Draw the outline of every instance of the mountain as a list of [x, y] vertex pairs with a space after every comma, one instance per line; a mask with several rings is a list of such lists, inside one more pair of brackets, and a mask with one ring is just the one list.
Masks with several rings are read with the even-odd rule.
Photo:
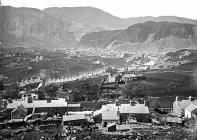
[[193, 24], [197, 24], [197, 20], [196, 20], [185, 18], [173, 16], [164, 16], [154, 17], [150, 16], [146, 16], [144, 17], [134, 17], [125, 19], [127, 23], [130, 23], [128, 24], [133, 25], [139, 23], [143, 23], [148, 21], [163, 22], [163, 21], [170, 22], [186, 23]]
[[196, 43], [197, 37], [197, 30], [196, 25], [186, 23], [168, 22], [159, 22], [150, 21], [143, 23], [139, 23], [131, 26], [124, 30], [104, 31], [98, 32], [88, 33], [82, 37], [78, 45], [82, 47], [105, 48], [112, 50], [127, 51], [131, 51], [136, 53], [148, 51], [146, 52], [155, 52], [172, 51], [187, 48], [197, 48], [196, 46], [197, 42]]
[[186, 23], [193, 24], [197, 24], [197, 21], [195, 20], [184, 18], [172, 16], [151, 17], [149, 16], [145, 17], [141, 17], [125, 18], [127, 19], [117, 17], [99, 9], [91, 7], [65, 7], [61, 8], [53, 7], [42, 10], [46, 13], [65, 22], [66, 22], [70, 23], [71, 27], [70, 25], [69, 31], [73, 32], [78, 41], [84, 34], [92, 32], [96, 32], [104, 30], [116, 30], [125, 29], [132, 25], [139, 23], [143, 23], [149, 21], [153, 21], [160, 22], [164, 21], [171, 22]]
[[13, 46], [30, 47], [45, 48], [64, 47], [73, 46], [76, 42], [75, 38], [73, 33], [68, 31], [70, 24], [57, 19], [37, 9], [29, 8], [15, 8], [7, 6], [2, 6], [4, 7], [0, 7], [0, 40], [2, 46]]
[[123, 20], [99, 9], [91, 7], [69, 7], [57, 8], [53, 7], [55, 8], [50, 8], [44, 9], [44, 13], [45, 12], [52, 16], [65, 21], [70, 22], [82, 23], [84, 25], [89, 25], [97, 27], [101, 27], [105, 29], [108, 29], [119, 28], [122, 26]]
[[124, 25], [124, 20], [120, 18], [114, 16], [99, 9], [90, 7], [71, 7], [57, 8], [53, 7], [55, 8], [49, 8], [42, 10], [46, 13], [65, 22], [67, 22], [71, 24], [69, 31], [73, 32], [78, 41], [84, 34], [91, 32], [106, 30], [109, 30], [122, 28], [126, 28], [127, 26]]
[[171, 22], [188, 23], [193, 24], [197, 24], [197, 21], [195, 20], [184, 18], [172, 16], [166, 16], [154, 17], [148, 16], [142, 17], [122, 18], [117, 17], [110, 14], [102, 10], [96, 8], [90, 7], [65, 7], [61, 8], [53, 7], [51, 8], [47, 8], [43, 10], [45, 12], [52, 16], [63, 20], [67, 22], [71, 22], [80, 23], [84, 25], [94, 26], [97, 27], [101, 27], [104, 29], [124, 29], [134, 24], [141, 23], [149, 21], [153, 21], [160, 22], [164, 21]]
[[[159, 28], [156, 23], [149, 27], [143, 27], [144, 23], [150, 20], [158, 22], [176, 22], [178, 26], [178, 24], [189, 24], [185, 30], [183, 25], [183, 30], [189, 31], [189, 27], [197, 23], [197, 21], [189, 19], [177, 17], [170, 16], [162, 17], [143, 17], [129, 18], [125, 19], [114, 16], [106, 12], [96, 8], [88, 7], [75, 7], [53, 8], [47, 8], [42, 11], [37, 9], [31, 8], [17, 8], [6, 6], [2, 6], [0, 9], [0, 46], [7, 46], [12, 47], [14, 46], [19, 47], [50, 48], [67, 47], [71, 47], [76, 46], [79, 41], [79, 45], [82, 46], [86, 45], [90, 47], [107, 47], [113, 50], [120, 50], [121, 47], [126, 50], [130, 50], [133, 48], [140, 48], [137, 46], [141, 45], [143, 49], [143, 46], [153, 48], [158, 48], [156, 47], [152, 47], [152, 38], [148, 35], [150, 30], [150, 34], [156, 32], [156, 28], [162, 30], [162, 34], [168, 33], [172, 27], [166, 27], [163, 29]], [[171, 44], [178, 44], [175, 46], [181, 46], [186, 44], [186, 46], [191, 45], [192, 37], [189, 38], [190, 40], [184, 38], [183, 37], [181, 41], [180, 38], [170, 38], [162, 40], [155, 40], [158, 42], [154, 45], [166, 44], [168, 46], [171, 39], [175, 42]], [[137, 28], [138, 24], [142, 27], [142, 31], [139, 33], [143, 36], [138, 37], [136, 41], [132, 36], [132, 34], [139, 34], [128, 28], [132, 27]], [[91, 42], [90, 39], [94, 39]], [[140, 39], [140, 45], [138, 42]]]

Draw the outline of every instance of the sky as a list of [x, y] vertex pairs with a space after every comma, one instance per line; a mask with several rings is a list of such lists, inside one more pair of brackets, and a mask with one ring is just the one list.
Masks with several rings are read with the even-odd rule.
[[31, 7], [41, 9], [41, 10], [45, 8], [52, 7], [76, 7], [89, 6], [98, 8], [103, 10], [116, 16], [123, 18], [133, 17], [146, 16], [176, 16], [194, 19], [197, 19], [197, 0], [1, 0], [3, 5], [9, 5], [15, 7]]

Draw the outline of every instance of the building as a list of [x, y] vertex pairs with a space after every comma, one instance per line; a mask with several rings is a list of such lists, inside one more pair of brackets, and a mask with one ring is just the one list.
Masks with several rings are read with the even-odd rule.
[[88, 119], [85, 114], [72, 114], [68, 115], [64, 115], [62, 120], [62, 124], [65, 125], [80, 125], [87, 122], [88, 120]]
[[171, 125], [176, 125], [174, 124], [178, 125], [181, 125], [182, 123], [182, 119], [181, 118], [173, 117], [168, 116], [168, 117], [165, 118], [165, 120], [166, 124]]
[[108, 81], [109, 83], [113, 83], [116, 82], [116, 78], [120, 75], [118, 74], [111, 74], [109, 73], [108, 77]]
[[116, 124], [124, 122], [131, 122], [131, 118], [135, 119], [138, 122], [145, 122], [145, 123], [150, 121], [149, 116], [149, 111], [148, 106], [145, 105], [145, 102], [144, 104], [140, 104], [137, 102], [134, 103], [130, 102], [130, 104], [119, 104], [116, 100], [116, 102], [115, 104], [111, 104], [103, 105], [102, 108], [102, 122], [104, 127], [111, 123], [116, 123]]
[[37, 113], [47, 112], [61, 114], [59, 115], [63, 115], [68, 111], [79, 111], [80, 109], [80, 104], [74, 103], [76, 104], [73, 104], [67, 103], [65, 99], [64, 98], [60, 98], [56, 100], [23, 100], [13, 100], [13, 102], [8, 104], [6, 108], [9, 116], [10, 116], [11, 111], [17, 108], [17, 107], [22, 105], [23, 106], [28, 110], [28, 114]]
[[122, 76], [122, 81], [126, 82], [131, 81], [137, 79], [145, 77], [141, 74], [135, 74], [131, 73], [133, 74], [126, 74]]
[[197, 106], [192, 104], [190, 105], [186, 108], [185, 109], [185, 117], [188, 118], [196, 118], [197, 114]]
[[64, 100], [66, 99], [61, 99], [57, 100], [49, 100], [51, 101], [43, 100], [31, 100], [33, 101], [27, 100], [13, 100], [13, 102], [8, 104], [6, 108], [7, 108], [8, 117], [9, 116], [11, 115], [11, 111], [12, 111], [17, 108], [17, 107], [22, 105], [23, 106], [28, 110], [28, 114], [37, 113], [46, 112], [57, 113], [61, 115], [65, 114], [67, 111], [67, 107], [68, 105], [66, 101]]
[[112, 124], [108, 124], [107, 127], [107, 131], [110, 132], [115, 132], [116, 130], [116, 123], [110, 123]]
[[102, 106], [102, 125], [103, 127], [107, 127], [108, 124], [114, 123], [119, 124], [120, 122], [120, 116], [118, 108], [118, 107], [110, 105], [112, 104], [107, 104], [107, 105]]
[[176, 98], [173, 104], [173, 114], [178, 117], [181, 117], [185, 115], [185, 110], [188, 106], [193, 105], [197, 106], [197, 100], [193, 100], [195, 99], [190, 96], [187, 100], [180, 100], [179, 97], [176, 97]]

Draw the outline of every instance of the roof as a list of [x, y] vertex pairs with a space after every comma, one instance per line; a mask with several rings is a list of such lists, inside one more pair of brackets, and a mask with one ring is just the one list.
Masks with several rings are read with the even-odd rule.
[[173, 117], [166, 117], [166, 122], [178, 123], [182, 123], [182, 119], [181, 118]]
[[151, 66], [155, 65], [155, 61], [150, 61], [146, 63], [143, 65]]
[[107, 127], [111, 127], [117, 124], [114, 122], [109, 124], [108, 123]]
[[132, 106], [129, 104], [125, 104], [121, 105], [119, 109], [120, 109], [120, 113], [124, 113], [139, 114], [148, 114], [149, 112], [148, 106], [146, 106], [143, 104], [137, 104], [133, 106]]
[[75, 112], [69, 111], [68, 114], [81, 114], [90, 115], [94, 112], [92, 111], [77, 111]]
[[78, 120], [82, 120], [86, 119], [86, 116], [83, 114], [75, 114], [71, 115], [64, 115], [63, 117], [63, 121], [69, 121]]
[[192, 104], [190, 105], [186, 108], [184, 109], [190, 112], [192, 112], [197, 109], [197, 106]]
[[138, 76], [139, 75], [133, 74], [126, 74], [122, 77], [131, 77], [132, 78], [133, 77], [134, 78]]
[[106, 104], [108, 105], [103, 105], [102, 108], [102, 110], [116, 110], [116, 112], [119, 108], [120, 113], [124, 113], [137, 114], [148, 114], [149, 112], [148, 106], [146, 106], [143, 104], [136, 104], [132, 106], [133, 105], [127, 104], [122, 104], [119, 106], [114, 105], [116, 104]]
[[35, 100], [31, 103], [27, 103], [29, 102], [26, 100], [21, 100], [23, 101], [19, 100], [13, 100], [13, 102], [7, 105], [7, 109], [12, 109], [17, 108], [17, 107], [22, 105], [26, 108], [35, 108], [33, 107], [38, 108], [53, 107], [67, 107], [67, 101], [66, 103], [64, 99], [60, 99], [58, 100], [51, 100], [51, 102], [47, 103], [47, 100]]
[[117, 112], [117, 110], [104, 110], [106, 111], [102, 111], [102, 120], [113, 120], [118, 121], [120, 118]]
[[80, 104], [68, 104], [68, 107], [80, 107]]
[[197, 106], [197, 100], [192, 101], [188, 100], [183, 100], [179, 101], [175, 101], [175, 102], [179, 102], [178, 103], [182, 109], [184, 109], [188, 107], [188, 106], [192, 104]]

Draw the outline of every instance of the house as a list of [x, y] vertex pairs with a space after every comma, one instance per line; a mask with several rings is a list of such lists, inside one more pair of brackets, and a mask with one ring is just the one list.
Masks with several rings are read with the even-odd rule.
[[111, 106], [111, 104], [107, 104], [107, 105], [102, 106], [102, 125], [103, 127], [107, 127], [107, 125], [111, 123], [115, 123], [119, 124], [120, 122], [120, 118], [119, 111], [117, 107]]
[[88, 119], [85, 114], [71, 114], [69, 115], [64, 115], [62, 120], [62, 124], [65, 125], [80, 125], [87, 122], [88, 120], [86, 119]]
[[192, 104], [190, 105], [186, 108], [185, 109], [185, 117], [188, 118], [196, 118], [197, 114], [197, 106]]
[[131, 121], [135, 122], [133, 121], [142, 122], [148, 122], [150, 121], [149, 116], [149, 112], [148, 105], [147, 107], [144, 102], [144, 104], [139, 104], [136, 100], [134, 103], [130, 101], [130, 104], [122, 104], [119, 109], [120, 109], [120, 116], [121, 122], [133, 122]]
[[152, 60], [148, 62], [142, 65], [146, 66], [154, 66], [155, 65], [155, 61]]
[[144, 76], [141, 74], [135, 74], [131, 73], [133, 74], [126, 74], [122, 76], [122, 81], [126, 82], [131, 81], [135, 79], [143, 78]]
[[110, 132], [115, 132], [116, 130], [116, 123], [110, 123], [112, 124], [108, 124], [107, 127], [107, 131]]
[[10, 114], [12, 110], [16, 109], [17, 107], [22, 105], [23, 106], [28, 110], [28, 114], [34, 113], [47, 112], [57, 113], [62, 115], [66, 113], [67, 111], [68, 104], [67, 103], [65, 100], [66, 99], [60, 99], [56, 100], [30, 100], [32, 101], [28, 100], [13, 100], [13, 102], [8, 104], [6, 108], [7, 108], [8, 113], [9, 117], [11, 114]]
[[173, 114], [178, 117], [181, 117], [185, 115], [185, 110], [188, 106], [193, 105], [197, 106], [197, 100], [193, 100], [195, 99], [190, 96], [189, 97], [187, 100], [180, 100], [178, 96], [177, 96], [174, 102], [173, 103]]
[[174, 124], [179, 125], [177, 124], [181, 125], [182, 123], [182, 119], [181, 118], [173, 117], [168, 116], [168, 117], [165, 118], [166, 124], [171, 125], [173, 124], [174, 126]]
[[38, 94], [33, 93], [27, 94], [29, 93], [19, 93], [22, 95], [21, 99], [24, 100], [28, 100], [29, 97], [33, 98], [31, 99], [34, 100], [38, 100]]
[[119, 75], [120, 74], [113, 74], [109, 73], [108, 77], [108, 81], [109, 83], [113, 83], [117, 81], [116, 80]]
[[117, 100], [115, 104], [111, 104], [103, 105], [102, 108], [102, 122], [104, 127], [105, 127], [110, 123], [116, 123], [116, 124], [120, 123], [125, 122], [125, 123], [131, 121], [130, 119], [133, 118], [133, 119], [136, 118], [136, 121], [139, 122], [148, 122], [150, 121], [149, 116], [149, 111], [148, 106], [147, 106], [144, 104], [139, 104], [137, 101], [135, 104], [131, 102], [128, 104], [119, 104]]

